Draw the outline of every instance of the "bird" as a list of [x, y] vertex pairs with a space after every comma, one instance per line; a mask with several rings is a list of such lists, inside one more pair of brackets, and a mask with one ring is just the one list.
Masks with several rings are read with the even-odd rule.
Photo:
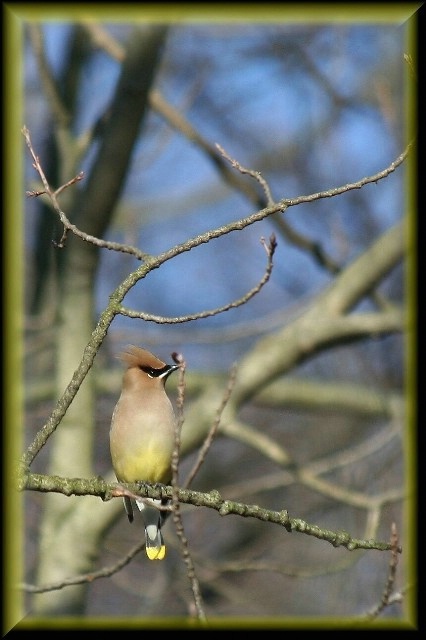
[[[179, 364], [167, 364], [147, 350], [137, 346], [131, 345], [117, 355], [127, 366], [123, 376], [121, 393], [113, 412], [110, 430], [110, 451], [113, 468], [118, 481], [127, 483], [144, 482], [156, 484], [170, 484], [172, 476], [171, 464], [175, 439], [176, 417], [172, 404], [165, 390], [165, 383], [170, 374], [179, 368]], [[155, 505], [166, 505], [168, 500], [145, 499], [136, 503], [142, 515], [145, 529], [146, 554], [150, 560], [162, 560], [167, 552], [161, 530], [169, 511], [161, 510]], [[132, 500], [127, 496], [123, 496], [124, 504], [129, 521], [133, 522], [133, 511]]]

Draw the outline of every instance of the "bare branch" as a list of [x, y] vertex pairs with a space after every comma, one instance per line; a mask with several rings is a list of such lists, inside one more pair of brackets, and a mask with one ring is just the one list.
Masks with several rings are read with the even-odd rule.
[[[224, 179], [232, 188], [236, 189], [244, 195], [253, 203], [260, 207], [273, 206], [273, 201], [269, 187], [267, 183], [258, 172], [245, 169], [236, 161], [229, 157], [220, 145], [212, 145], [186, 120], [184, 116], [165, 100], [158, 90], [152, 90], [149, 96], [151, 107], [155, 110], [174, 128], [204, 151]], [[315, 261], [330, 272], [334, 274], [339, 273], [341, 268], [325, 251], [319, 243], [305, 236], [291, 227], [288, 222], [279, 216], [273, 216], [273, 222], [290, 242], [300, 248], [309, 251]], [[123, 60], [125, 55], [124, 48], [106, 31], [99, 25], [87, 22], [82, 22], [96, 45], [103, 48], [110, 56], [119, 61]], [[240, 180], [224, 161], [224, 157], [242, 173], [246, 173], [255, 178], [263, 188], [266, 199], [261, 199], [257, 191], [245, 181]], [[378, 175], [352, 185], [346, 185], [340, 193], [363, 186], [369, 182], [376, 182], [384, 176]], [[307, 202], [339, 194], [327, 191], [311, 196], [302, 196], [300, 202]], [[404, 160], [412, 144], [412, 142], [402, 154], [402, 160], [397, 159], [397, 164], [393, 167], [392, 172]], [[372, 295], [379, 306], [383, 306], [384, 300], [374, 291]], [[284, 200], [285, 206], [293, 206], [299, 202], [295, 200]], [[409, 63], [410, 56], [405, 55], [405, 60]]]
[[73, 178], [63, 185], [58, 188], [54, 193], [56, 198], [63, 191], [70, 186], [71, 186], [82, 180], [84, 177], [84, 173], [82, 170], [78, 175]]
[[174, 434], [174, 446], [171, 465], [172, 473], [172, 515], [176, 533], [181, 545], [181, 554], [187, 569], [187, 574], [192, 590], [197, 619], [202, 622], [206, 621], [200, 585], [195, 570], [194, 564], [189, 549], [188, 539], [185, 534], [180, 507], [178, 482], [179, 478], [179, 464], [181, 440], [181, 431], [184, 419], [185, 379], [186, 362], [182, 355], [175, 352], [172, 355], [173, 360], [180, 365], [178, 387], [177, 410], [178, 414]]
[[261, 186], [264, 191], [266, 197], [266, 201], [268, 206], [272, 205], [274, 202], [269, 186], [266, 180], [264, 179], [259, 171], [252, 170], [245, 168], [235, 159], [231, 158], [229, 154], [225, 151], [223, 147], [217, 143], [216, 146], [220, 152], [222, 156], [226, 158], [231, 164], [234, 168], [238, 169], [241, 174], [245, 175], [249, 175], [255, 179]]
[[[83, 233], [70, 223], [59, 207], [55, 194], [50, 188], [31, 143], [28, 129], [24, 126], [22, 131], [46, 191], [65, 227], [86, 241], [91, 242], [100, 247], [131, 253], [141, 259], [145, 259], [145, 263], [128, 276], [124, 280], [111, 295], [109, 304], [101, 315], [83, 355], [82, 361], [46, 424], [38, 433], [22, 458], [21, 462], [25, 468], [29, 465], [58, 425], [93, 363], [97, 350], [102, 342], [114, 317], [125, 309], [121, 305], [122, 300], [132, 287], [150, 272], [176, 256], [231, 232], [243, 229], [284, 208], [281, 203], [226, 225], [207, 232], [174, 247], [156, 257], [150, 257], [134, 248], [115, 243], [106, 242]], [[402, 252], [399, 226], [389, 232], [374, 245], [371, 252], [378, 252], [378, 243], [392, 242], [393, 250], [391, 258], [383, 259], [379, 269], [371, 271], [370, 279], [361, 281], [351, 273], [351, 268], [355, 269], [355, 263], [341, 275], [335, 286], [326, 294], [327, 308], [335, 314], [357, 301], [363, 293], [390, 269]], [[199, 317], [216, 314], [243, 303], [257, 293], [270, 276], [275, 242], [274, 236], [270, 241], [267, 271], [258, 285], [240, 300], [213, 311], [180, 318], [174, 321], [184, 322]], [[405, 154], [401, 154], [397, 160], [385, 170], [358, 183], [327, 192], [288, 201], [288, 206], [322, 197], [331, 196], [349, 188], [360, 188], [362, 182], [365, 184], [385, 177], [403, 161]], [[323, 324], [318, 328], [318, 306], [314, 305], [308, 312], [307, 319], [314, 314], [316, 318], [316, 343], [326, 345], [331, 339], [330, 327]], [[309, 351], [306, 346], [296, 343], [296, 357], [301, 359]], [[154, 316], [128, 313], [129, 317], [137, 317], [154, 320]], [[361, 263], [367, 262], [365, 253], [360, 259]], [[347, 340], [352, 335], [351, 330], [344, 335]], [[274, 377], [274, 370], [269, 368], [270, 376]], [[307, 334], [305, 340], [313, 339]], [[333, 308], [337, 301], [339, 307]], [[350, 274], [354, 280], [349, 281]], [[381, 252], [379, 258], [385, 253]]]
[[217, 433], [223, 411], [231, 395], [235, 383], [237, 370], [237, 364], [234, 364], [231, 370], [227, 387], [224, 394], [220, 407], [219, 407], [214, 421], [211, 427], [199, 452], [198, 457], [187, 478], [184, 484], [184, 488], [188, 488], [199, 470], [204, 461]]
[[[390, 539], [391, 549], [391, 553], [389, 565], [389, 571], [380, 603], [373, 608], [366, 616], [370, 619], [377, 618], [384, 609], [391, 604], [396, 577], [397, 565], [398, 565], [399, 541], [396, 524], [392, 522], [391, 529], [391, 535]], [[397, 598], [393, 598], [393, 602], [395, 602]], [[401, 597], [397, 600], [400, 601]]]
[[38, 65], [41, 81], [57, 122], [62, 126], [68, 126], [70, 122], [71, 118], [70, 114], [61, 97], [53, 74], [46, 57], [43, 45], [43, 35], [40, 25], [31, 21], [28, 25], [28, 31], [29, 35]]
[[273, 257], [277, 243], [273, 233], [267, 246], [265, 239], [261, 237], [261, 243], [265, 248], [268, 258], [268, 262], [265, 273], [259, 283], [242, 297], [229, 303], [224, 306], [190, 315], [177, 317], [170, 317], [158, 316], [144, 312], [138, 312], [123, 306], [119, 306], [118, 313], [131, 318], [136, 318], [161, 324], [175, 324], [188, 322], [213, 316], [223, 313], [233, 308], [236, 308], [245, 304], [256, 295], [269, 280], [273, 269]]
[[404, 161], [408, 155], [413, 145], [413, 141], [411, 141], [402, 153], [385, 169], [371, 176], [366, 177], [356, 182], [347, 184], [343, 186], [312, 194], [291, 199], [285, 199], [281, 200], [284, 209], [303, 203], [313, 202], [321, 199], [333, 197], [353, 190], [360, 189], [368, 184], [377, 183], [395, 171]]
[[179, 373], [177, 407], [177, 418], [174, 437], [174, 449], [172, 455], [172, 461], [171, 465], [172, 471], [172, 479], [171, 483], [173, 487], [177, 487], [179, 479], [179, 464], [181, 440], [181, 432], [184, 421], [184, 410], [185, 388], [185, 377], [186, 363], [182, 355], [175, 352], [172, 355], [174, 362], [180, 365]]
[[24, 583], [18, 585], [18, 588], [26, 592], [35, 593], [42, 593], [61, 589], [65, 587], [78, 584], [91, 583], [95, 580], [101, 578], [109, 577], [119, 571], [131, 561], [141, 550], [145, 548], [145, 540], [135, 546], [121, 559], [115, 564], [109, 567], [105, 567], [100, 570], [64, 579], [53, 583], [37, 586]]
[[[174, 247], [153, 259], [151, 269], [156, 268], [172, 258], [196, 247], [232, 232], [241, 230], [278, 212], [285, 212], [287, 208], [305, 202], [312, 202], [323, 198], [336, 196], [354, 189], [359, 189], [367, 184], [377, 182], [390, 174], [404, 161], [408, 154], [412, 143], [410, 143], [402, 154], [385, 169], [372, 176], [366, 177], [359, 181], [329, 190], [292, 199], [284, 199], [251, 215], [230, 223], [226, 225], [209, 231]], [[142, 260], [148, 260], [149, 256], [132, 247], [116, 243], [108, 242], [82, 232], [76, 226], [71, 224], [58, 205], [54, 192], [52, 192], [42, 171], [31, 144], [28, 130], [25, 126], [22, 131], [41, 177], [46, 191], [64, 226], [83, 239], [100, 247], [132, 254]], [[140, 317], [148, 320], [150, 316], [138, 315], [130, 315], [128, 310], [122, 308], [119, 312], [130, 317]], [[196, 315], [187, 317], [183, 321], [207, 316]], [[164, 319], [151, 316], [154, 320], [163, 323]], [[220, 313], [216, 309], [213, 313]]]
[[70, 231], [81, 239], [98, 247], [134, 255], [138, 259], [144, 261], [149, 255], [131, 246], [99, 239], [78, 229], [78, 227], [70, 222], [66, 215], [61, 209], [57, 200], [57, 196], [66, 188], [82, 179], [82, 172], [53, 192], [50, 187], [38, 158], [35, 153], [32, 144], [29, 131], [24, 125], [22, 132], [34, 161], [33, 165], [39, 174], [44, 186], [44, 191], [36, 192], [27, 192], [27, 195], [33, 196], [45, 193], [49, 198], [64, 227], [64, 232], [59, 242], [54, 244], [59, 248], [64, 248], [67, 232]]
[[[353, 538], [347, 531], [333, 531], [321, 528], [316, 525], [312, 525], [299, 518], [291, 518], [286, 510], [276, 511], [265, 509], [257, 505], [245, 504], [222, 498], [218, 491], [214, 490], [205, 493], [168, 486], [144, 485], [127, 483], [125, 488], [142, 497], [158, 498], [172, 498], [175, 492], [179, 502], [196, 506], [203, 506], [216, 510], [221, 516], [232, 515], [253, 518], [266, 522], [277, 524], [290, 532], [295, 531], [327, 541], [335, 547], [342, 546], [350, 551], [359, 549], [387, 551], [393, 548], [393, 544], [370, 539], [364, 540]], [[123, 495], [123, 486], [116, 483], [107, 483], [101, 478], [97, 477], [89, 479], [83, 478], [66, 478], [29, 473], [25, 473], [20, 476], [18, 483], [18, 490], [29, 490], [59, 493], [65, 495], [90, 495], [100, 497], [104, 500]], [[397, 552], [401, 553], [401, 547], [397, 545]]]

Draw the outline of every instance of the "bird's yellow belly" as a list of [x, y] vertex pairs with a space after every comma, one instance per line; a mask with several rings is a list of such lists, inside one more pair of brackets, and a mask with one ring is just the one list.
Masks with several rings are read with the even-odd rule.
[[121, 457], [116, 458], [113, 456], [113, 465], [117, 479], [123, 482], [133, 482], [166, 483], [170, 482], [171, 476], [171, 456], [169, 451], [165, 452], [163, 448], [153, 446], [131, 455], [127, 454], [125, 462]]

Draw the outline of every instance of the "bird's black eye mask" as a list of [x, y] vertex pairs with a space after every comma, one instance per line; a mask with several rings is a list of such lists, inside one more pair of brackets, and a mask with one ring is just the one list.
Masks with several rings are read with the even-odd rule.
[[140, 366], [139, 368], [143, 371], [151, 378], [161, 378], [175, 369], [175, 367], [168, 365], [166, 365], [162, 368], [158, 369], [148, 366]]

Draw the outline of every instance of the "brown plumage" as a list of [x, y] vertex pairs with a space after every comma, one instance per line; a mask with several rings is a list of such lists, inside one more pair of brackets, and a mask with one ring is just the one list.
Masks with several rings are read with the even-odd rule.
[[[110, 449], [113, 466], [117, 479], [122, 482], [143, 482], [168, 484], [171, 480], [171, 461], [174, 445], [175, 424], [176, 420], [172, 405], [165, 391], [165, 383], [169, 375], [178, 368], [178, 365], [168, 365], [151, 353], [142, 348], [130, 345], [119, 357], [127, 366], [123, 378], [122, 391], [113, 413], [110, 431]], [[166, 553], [160, 529], [165, 519], [165, 512], [137, 501], [137, 506], [141, 510], [145, 525], [147, 555], [151, 559], [162, 559]], [[124, 497], [125, 507], [129, 520], [133, 520], [132, 504], [129, 498]]]

